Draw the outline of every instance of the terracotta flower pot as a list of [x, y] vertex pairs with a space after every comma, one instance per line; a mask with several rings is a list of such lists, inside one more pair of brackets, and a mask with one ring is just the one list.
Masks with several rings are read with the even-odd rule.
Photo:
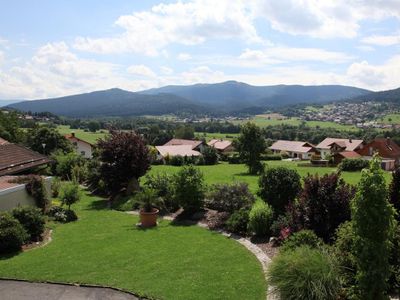
[[145, 228], [157, 226], [157, 221], [159, 210], [154, 208], [152, 212], [146, 212], [142, 210], [140, 210], [140, 217], [141, 227]]

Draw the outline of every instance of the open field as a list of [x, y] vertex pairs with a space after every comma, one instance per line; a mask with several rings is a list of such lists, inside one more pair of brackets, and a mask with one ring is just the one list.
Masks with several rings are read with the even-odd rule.
[[205, 138], [207, 142], [208, 141], [212, 139], [217, 139], [232, 140], [238, 137], [239, 134], [235, 133], [210, 133], [196, 132], [195, 135], [196, 138], [200, 139]]
[[266, 284], [262, 268], [256, 257], [240, 244], [217, 233], [195, 226], [178, 226], [162, 220], [157, 228], [143, 230], [139, 229], [135, 226], [139, 217], [107, 209], [105, 200], [85, 194], [80, 203], [73, 206], [79, 217], [78, 221], [66, 224], [55, 224], [52, 242], [46, 246], [8, 257], [0, 257], [0, 277], [24, 279], [34, 281], [45, 281], [92, 284], [111, 286], [134, 292], [140, 295], [158, 299], [265, 299]]
[[[248, 175], [246, 166], [242, 164], [232, 164], [223, 163], [213, 166], [197, 166], [203, 173], [207, 184], [220, 183], [228, 183], [236, 181], [247, 182], [252, 192], [256, 192], [258, 188], [258, 176]], [[265, 163], [269, 166], [283, 166], [294, 169], [303, 177], [309, 174], [317, 174], [321, 175], [337, 171], [336, 168], [328, 167], [298, 167], [297, 162], [279, 161], [269, 161]], [[181, 167], [161, 165], [159, 166], [153, 166], [149, 174], [154, 174], [160, 172], [164, 172], [173, 174], [179, 171]], [[358, 183], [361, 177], [361, 172], [342, 172], [342, 178], [347, 182], [354, 185]], [[388, 184], [391, 177], [390, 172], [385, 172], [385, 177]]]
[[57, 129], [62, 135], [69, 134], [74, 131], [76, 137], [93, 144], [97, 143], [96, 142], [99, 138], [103, 138], [106, 134], [107, 130], [98, 131], [94, 133], [95, 132], [85, 132], [84, 130], [80, 129], [70, 129], [70, 127], [65, 125], [61, 125], [57, 126]]
[[[237, 120], [232, 122], [235, 124], [241, 124], [245, 123], [249, 121], [254, 123], [258, 126], [262, 127], [278, 125], [284, 124], [296, 126], [300, 125], [303, 122], [297, 118], [277, 119], [269, 119], [259, 115], [247, 120]], [[359, 130], [354, 126], [348, 125], [344, 125], [333, 122], [315, 121], [305, 121], [306, 125], [310, 127], [329, 128], [334, 128], [340, 130], [347, 130], [354, 131]]]
[[389, 114], [384, 117], [383, 120], [379, 119], [376, 121], [386, 124], [400, 124], [400, 114], [396, 114], [397, 113], [393, 114]]

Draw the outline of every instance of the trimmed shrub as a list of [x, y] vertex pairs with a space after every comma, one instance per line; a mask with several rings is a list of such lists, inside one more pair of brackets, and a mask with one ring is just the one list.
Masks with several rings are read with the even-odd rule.
[[307, 246], [313, 249], [316, 249], [321, 247], [325, 244], [323, 242], [313, 231], [309, 230], [302, 230], [291, 235], [284, 241], [282, 246], [279, 251], [291, 251], [298, 247], [303, 246]]
[[200, 170], [191, 165], [185, 166], [175, 175], [174, 180], [174, 195], [175, 199], [186, 212], [194, 212], [199, 210], [203, 205], [204, 199], [204, 195], [205, 187], [203, 174], [200, 171]]
[[312, 249], [306, 246], [300, 246], [293, 250], [283, 251], [274, 258], [268, 270], [268, 284], [275, 287], [279, 293], [281, 299], [300, 300], [336, 300], [340, 291], [340, 283], [338, 275], [338, 268], [335, 262], [327, 252], [316, 249]]
[[249, 210], [245, 208], [243, 208], [239, 210], [234, 212], [229, 218], [226, 223], [226, 227], [228, 231], [242, 235], [246, 235], [248, 231], [249, 214]]
[[76, 221], [78, 218], [76, 214], [73, 210], [68, 210], [63, 208], [59, 206], [52, 206], [49, 211], [48, 214], [50, 217], [54, 219], [54, 221], [65, 223]]
[[33, 207], [25, 206], [27, 207], [18, 207], [13, 209], [12, 212], [13, 217], [19, 221], [19, 222], [24, 228], [28, 234], [30, 239], [36, 241], [41, 239], [41, 236], [45, 229], [45, 220], [43, 215], [40, 209]]
[[205, 206], [212, 209], [222, 212], [232, 213], [237, 210], [241, 208], [245, 207], [249, 208], [254, 202], [255, 198], [248, 188], [248, 183], [234, 183], [232, 184], [215, 184], [211, 187], [211, 191], [208, 196], [205, 202]]
[[287, 205], [295, 199], [301, 189], [300, 175], [295, 170], [282, 167], [277, 167], [273, 168], [267, 168], [264, 173], [260, 176], [259, 181], [259, 190], [258, 194], [263, 200], [271, 205], [273, 209], [276, 216], [283, 214]]
[[52, 180], [51, 185], [52, 197], [57, 198], [59, 195], [60, 190], [61, 186], [61, 181], [59, 177], [54, 177]]
[[4, 212], [0, 212], [0, 253], [8, 253], [15, 252], [20, 250], [25, 241], [27, 241], [29, 237], [26, 231], [20, 223], [10, 213]]
[[282, 158], [280, 154], [262, 154], [261, 156], [261, 160], [266, 161], [271, 161], [282, 160]]
[[253, 205], [250, 211], [249, 216], [249, 220], [248, 227], [249, 231], [254, 232], [256, 236], [264, 237], [270, 234], [270, 228], [272, 221], [273, 217], [273, 213], [272, 209], [269, 205], [262, 201], [258, 199]]
[[342, 160], [338, 167], [340, 171], [359, 171], [369, 166], [369, 161], [360, 158], [356, 159], [350, 159], [346, 158]]
[[219, 158], [218, 151], [213, 147], [204, 147], [202, 154], [206, 165], [214, 165], [218, 163]]

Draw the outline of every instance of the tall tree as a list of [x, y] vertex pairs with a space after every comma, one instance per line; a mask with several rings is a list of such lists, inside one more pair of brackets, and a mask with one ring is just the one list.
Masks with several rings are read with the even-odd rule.
[[390, 202], [393, 206], [396, 211], [396, 216], [398, 221], [400, 221], [400, 168], [397, 168], [392, 174], [392, 180], [391, 182], [389, 192], [390, 190], [389, 198]]
[[265, 141], [260, 128], [253, 123], [248, 122], [241, 127], [240, 135], [236, 141], [235, 145], [239, 153], [242, 160], [247, 166], [250, 174], [255, 174], [259, 173], [262, 169], [261, 159], [261, 155], [265, 150], [266, 146]]
[[47, 155], [52, 153], [58, 150], [62, 150], [63, 152], [67, 152], [72, 151], [72, 147], [70, 142], [55, 129], [44, 126], [36, 126], [28, 130], [27, 134], [26, 143], [28, 147], [37, 152]]
[[370, 164], [369, 169], [364, 169], [358, 186], [358, 190], [355, 197], [352, 202], [352, 218], [355, 237], [355, 246], [357, 269], [356, 278], [361, 299], [372, 300], [387, 299], [386, 293], [387, 289], [387, 281], [389, 277], [389, 269], [390, 239], [392, 236], [395, 224], [394, 214], [394, 210], [388, 201], [388, 193], [386, 188], [386, 184], [381, 167], [381, 160], [375, 155]]
[[150, 167], [150, 159], [149, 150], [142, 137], [134, 132], [121, 132], [113, 131], [106, 138], [98, 141], [99, 158], [101, 162], [100, 169], [100, 175], [108, 190], [112, 200], [120, 192], [124, 189], [129, 193], [138, 188], [138, 179], [145, 174]]
[[23, 133], [20, 128], [20, 121], [19, 121], [17, 113], [13, 112], [8, 112], [8, 113], [0, 111], [0, 137], [7, 140], [7, 141], [15, 143], [21, 142], [23, 138]]

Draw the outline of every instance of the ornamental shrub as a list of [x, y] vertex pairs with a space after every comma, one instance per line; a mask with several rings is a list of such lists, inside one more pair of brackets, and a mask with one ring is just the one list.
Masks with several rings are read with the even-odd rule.
[[211, 192], [209, 193], [205, 202], [205, 206], [211, 209], [216, 210], [220, 212], [225, 212], [232, 213], [237, 210], [244, 207], [250, 208], [253, 203], [254, 203], [255, 199], [254, 195], [248, 190], [248, 183], [238, 182], [231, 184], [214, 184], [211, 188]]
[[206, 165], [214, 165], [218, 163], [219, 158], [218, 151], [213, 147], [204, 147], [202, 154]]
[[262, 201], [258, 199], [253, 205], [250, 211], [249, 216], [249, 220], [248, 227], [249, 231], [253, 232], [256, 236], [263, 237], [270, 235], [270, 229], [272, 222], [273, 217], [273, 213], [272, 209], [269, 205]]
[[42, 209], [43, 212], [46, 212], [50, 204], [50, 202], [48, 198], [46, 189], [44, 181], [42, 177], [37, 175], [27, 175], [29, 176], [22, 177], [21, 182], [22, 180], [25, 184], [26, 189], [28, 193], [29, 194], [33, 197], [37, 206]]
[[185, 166], [174, 176], [174, 195], [175, 199], [185, 211], [190, 213], [198, 211], [203, 206], [204, 198], [205, 187], [203, 174], [200, 171], [200, 170], [191, 165]]
[[321, 247], [325, 244], [323, 242], [313, 231], [309, 230], [301, 230], [301, 231], [294, 233], [287, 238], [283, 243], [280, 249], [280, 251], [291, 251], [298, 247], [303, 246], [308, 246], [309, 248], [316, 249]]
[[52, 197], [57, 198], [59, 195], [60, 190], [61, 186], [61, 179], [60, 181], [59, 177], [54, 177], [52, 180], [51, 184], [52, 196]]
[[274, 287], [280, 296], [280, 299], [287, 300], [336, 300], [339, 294], [340, 288], [340, 283], [338, 275], [338, 268], [336, 262], [325, 250], [313, 249], [307, 246], [301, 246], [291, 250], [280, 252], [273, 260], [268, 270], [268, 284]]
[[180, 166], [184, 165], [185, 161], [183, 156], [179, 155], [174, 155], [176, 156], [171, 156], [171, 158], [169, 160], [169, 164], [173, 166]]
[[295, 170], [283, 167], [275, 167], [273, 168], [267, 168], [264, 172], [259, 179], [259, 190], [258, 194], [263, 200], [272, 206], [274, 213], [278, 216], [284, 213], [286, 206], [296, 198], [301, 189], [301, 185], [300, 178], [299, 174]]
[[49, 211], [48, 214], [50, 217], [54, 219], [54, 221], [65, 223], [71, 222], [77, 220], [78, 218], [76, 214], [73, 210], [69, 210], [62, 208], [64, 207], [56, 206], [52, 206]]
[[369, 161], [359, 158], [355, 159], [344, 158], [338, 167], [340, 171], [359, 171], [369, 166]]
[[174, 212], [179, 208], [179, 204], [174, 197], [174, 176], [166, 173], [158, 173], [155, 175], [146, 175], [144, 185], [149, 188], [156, 191], [158, 196], [162, 198], [165, 210]]
[[63, 205], [67, 205], [68, 206], [68, 210], [70, 210], [71, 205], [79, 201], [80, 199], [80, 193], [79, 186], [77, 183], [71, 182], [67, 182], [63, 187], [61, 191], [61, 194], [60, 199]]
[[243, 208], [239, 210], [234, 212], [229, 218], [226, 222], [226, 227], [228, 231], [242, 235], [246, 235], [248, 232], [249, 213], [249, 209]]
[[19, 251], [24, 243], [29, 239], [29, 236], [24, 228], [10, 213], [6, 212], [0, 212], [0, 253], [9, 253]]
[[45, 219], [40, 209], [33, 207], [25, 206], [27, 207], [18, 207], [13, 209], [12, 212], [13, 217], [19, 221], [19, 222], [24, 228], [29, 236], [30, 240], [36, 241], [41, 239], [41, 236], [45, 229]]

